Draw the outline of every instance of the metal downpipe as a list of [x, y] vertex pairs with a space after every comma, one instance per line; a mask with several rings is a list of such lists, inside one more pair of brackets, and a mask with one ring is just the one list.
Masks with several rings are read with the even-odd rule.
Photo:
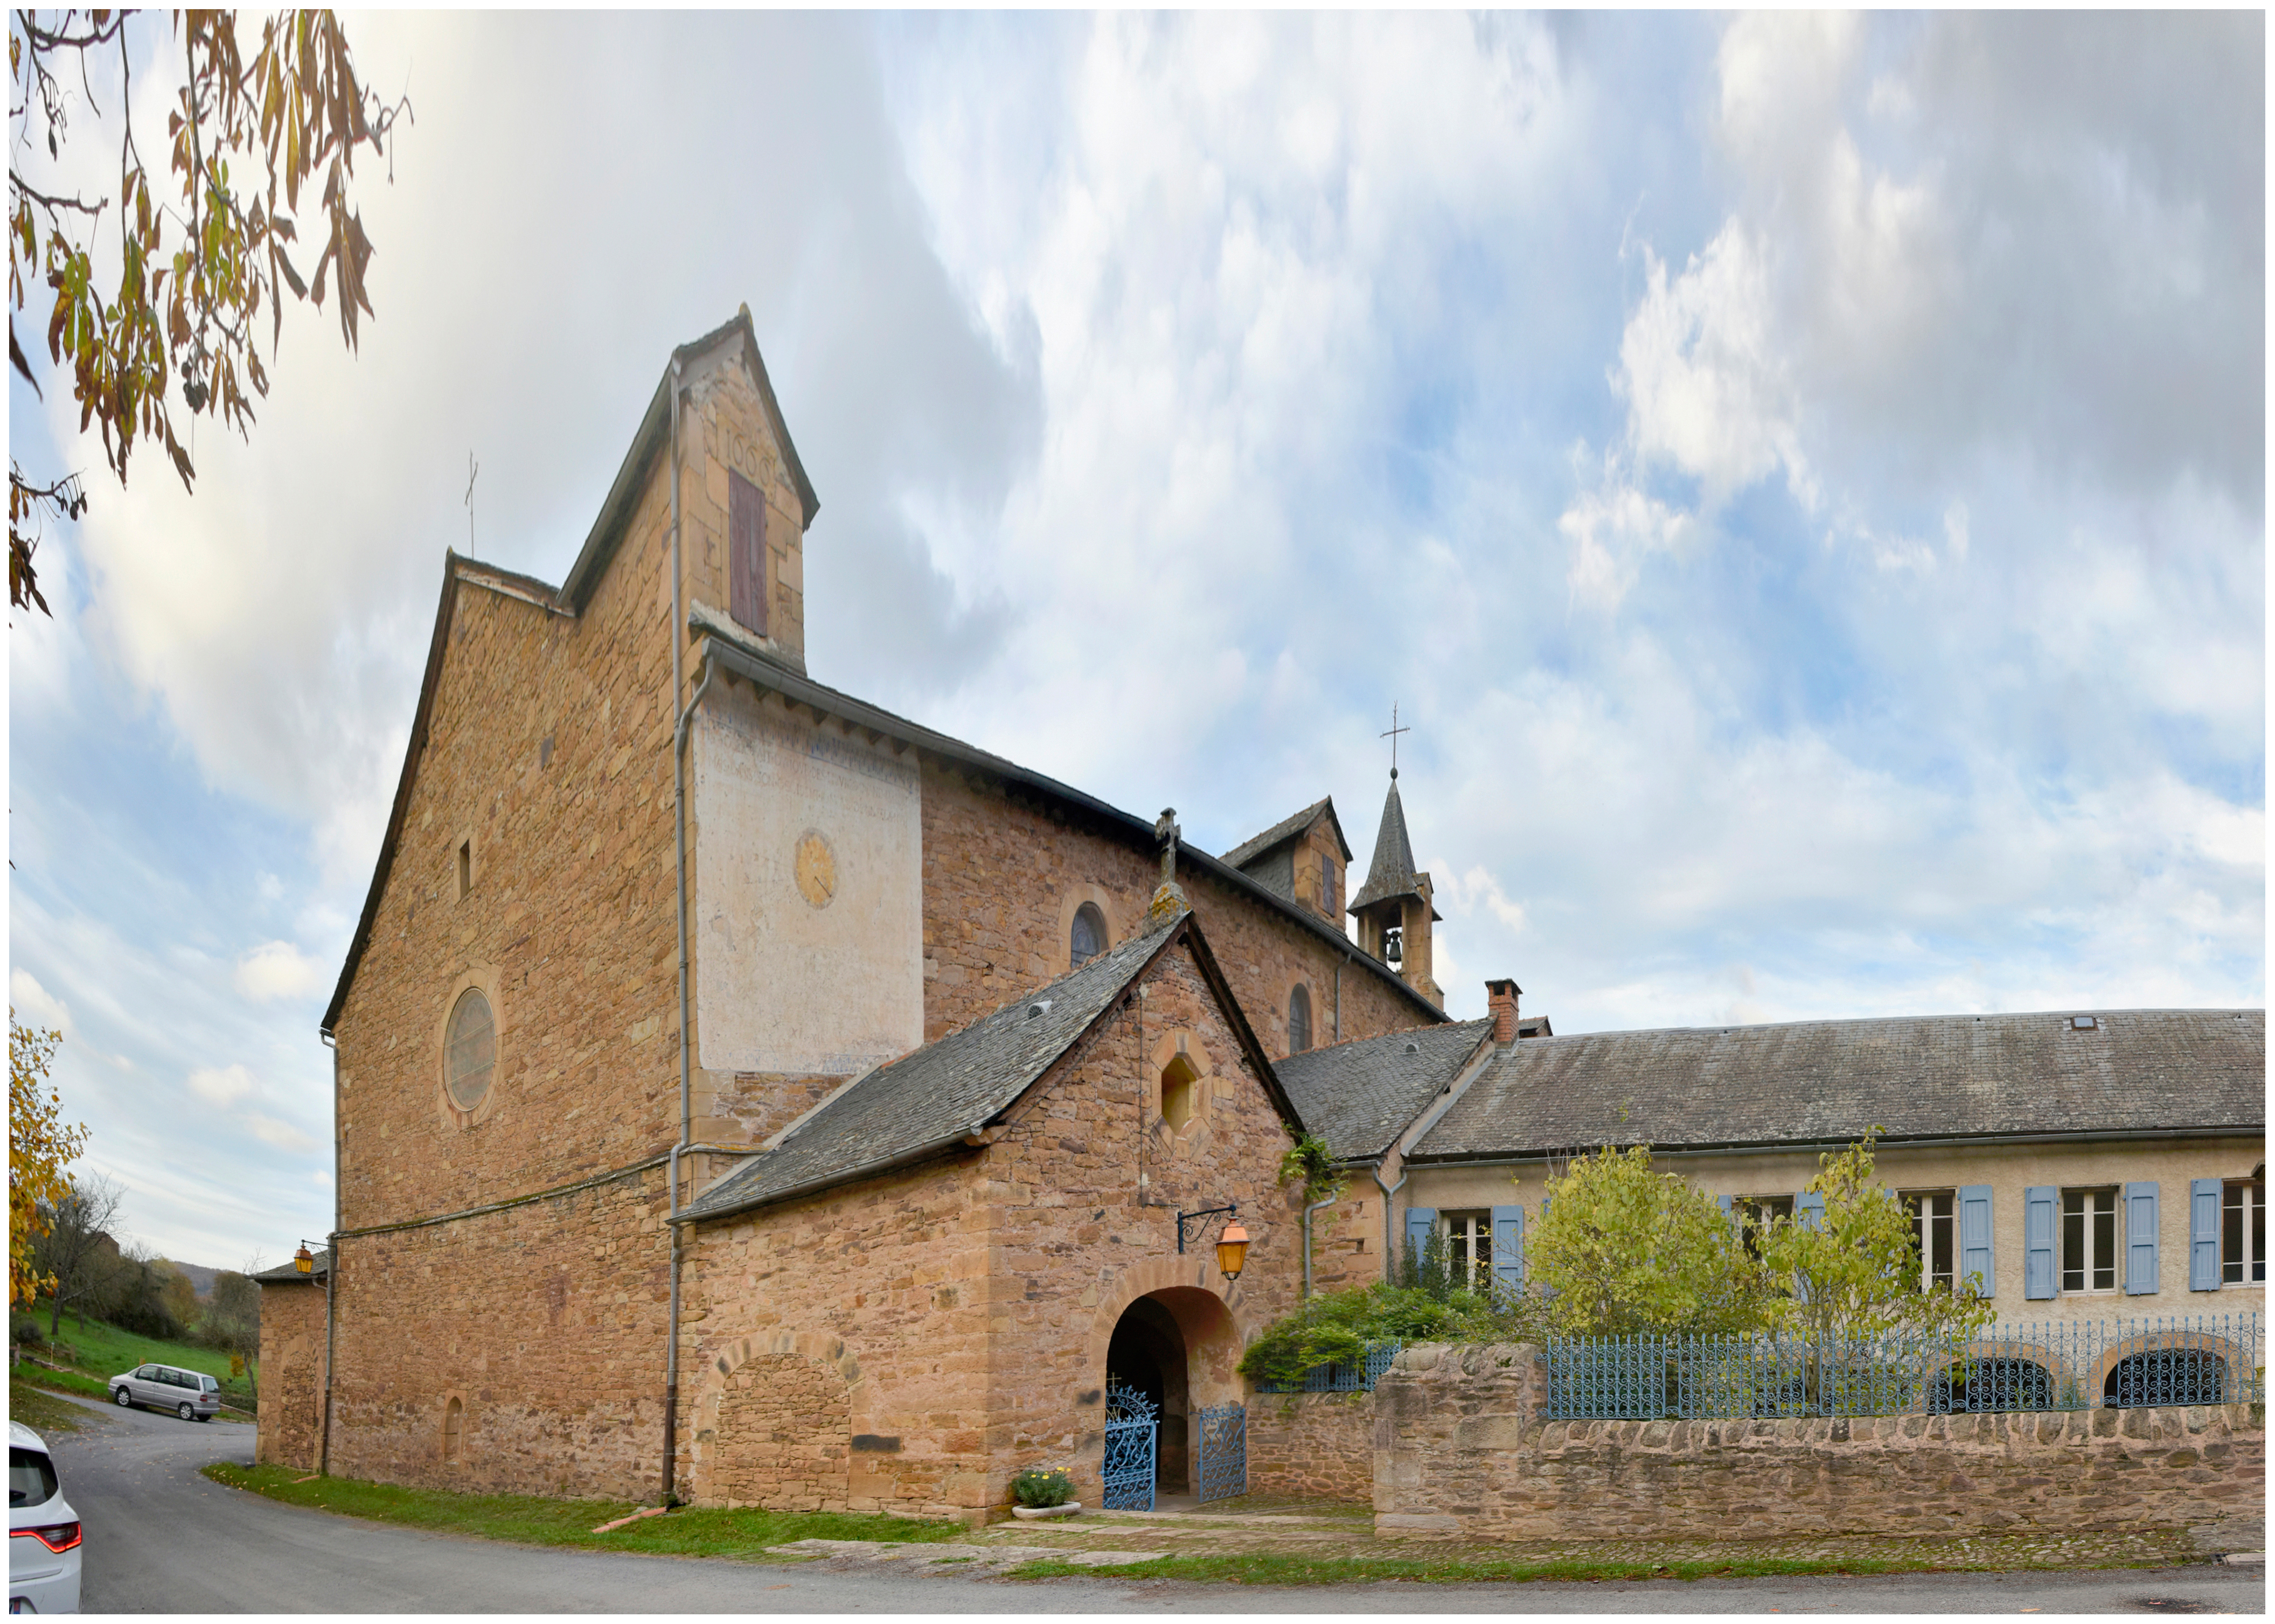
[[[674, 731], [673, 748], [679, 1061], [680, 1128], [668, 1162], [669, 1254], [666, 1383], [660, 1504], [668, 1507], [676, 1502], [676, 1409], [678, 1388], [677, 1333], [681, 1294], [680, 1159], [691, 1137], [691, 1089], [688, 1003], [689, 962], [686, 895], [686, 842], [683, 744], [687, 713], [683, 709]], [[673, 617], [670, 634], [673, 706], [678, 708], [684, 688], [684, 644], [685, 637], [681, 509], [681, 429], [682, 364], [676, 355], [671, 367], [669, 507]]]
[[1403, 1172], [1396, 1185], [1385, 1184], [1381, 1177], [1379, 1161], [1371, 1170], [1371, 1175], [1383, 1194], [1385, 1242], [1384, 1251], [1384, 1277], [1387, 1283], [1395, 1283], [1394, 1242], [1394, 1216], [1391, 1200], [1408, 1181], [1410, 1175]]
[[320, 1032], [320, 1036], [333, 1054], [335, 1116], [334, 1147], [334, 1174], [335, 1207], [333, 1233], [327, 1237], [326, 1288], [326, 1353], [317, 1470], [320, 1476], [329, 1475], [329, 1446], [332, 1421], [336, 1316], [336, 1288], [340, 1271], [341, 1175], [340, 1132], [338, 1119], [339, 1061], [336, 1036]]

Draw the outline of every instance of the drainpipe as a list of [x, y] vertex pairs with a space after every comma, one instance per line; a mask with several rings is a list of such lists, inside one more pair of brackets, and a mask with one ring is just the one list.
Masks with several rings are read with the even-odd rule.
[[1306, 1206], [1303, 1212], [1303, 1295], [1307, 1300], [1313, 1293], [1312, 1238], [1311, 1216], [1321, 1208], [1333, 1205], [1340, 1197], [1332, 1196]]
[[[680, 1160], [692, 1137], [688, 996], [689, 964], [686, 895], [684, 743], [692, 700], [680, 714], [673, 737], [676, 920], [680, 1127], [668, 1161], [670, 1243], [661, 1505], [668, 1507], [676, 1502], [676, 1430], [678, 1383], [677, 1333], [681, 1292]], [[669, 489], [673, 622], [670, 629], [673, 701], [677, 706], [684, 689], [684, 648], [685, 620], [682, 558], [680, 423], [682, 364], [675, 355], [670, 375]]]
[[1406, 1183], [1410, 1175], [1403, 1172], [1396, 1185], [1385, 1184], [1380, 1175], [1380, 1165], [1379, 1160], [1370, 1171], [1374, 1181], [1383, 1194], [1385, 1242], [1384, 1250], [1384, 1275], [1387, 1282], [1394, 1282], [1393, 1243], [1394, 1233], [1392, 1198]]
[[328, 1253], [326, 1267], [326, 1360], [320, 1431], [319, 1475], [329, 1474], [329, 1446], [333, 1409], [333, 1379], [336, 1344], [336, 1288], [340, 1262], [339, 1248], [341, 1155], [338, 1116], [339, 1065], [336, 1037], [320, 1031], [320, 1038], [333, 1053], [335, 1114], [334, 1178], [335, 1208], [333, 1233], [327, 1237]]

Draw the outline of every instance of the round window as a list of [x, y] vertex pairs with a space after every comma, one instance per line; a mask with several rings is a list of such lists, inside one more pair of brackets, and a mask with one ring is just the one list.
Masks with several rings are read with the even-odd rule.
[[495, 1031], [491, 1008], [485, 995], [478, 989], [469, 989], [461, 995], [450, 1015], [446, 1038], [445, 1060], [445, 1085], [452, 1101], [461, 1111], [471, 1111], [481, 1103], [490, 1085], [495, 1061]]

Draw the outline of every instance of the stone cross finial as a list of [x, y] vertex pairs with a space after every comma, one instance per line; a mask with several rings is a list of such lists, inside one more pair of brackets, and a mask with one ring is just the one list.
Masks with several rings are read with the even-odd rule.
[[1149, 919], [1156, 920], [1185, 910], [1188, 904], [1175, 877], [1177, 844], [1181, 832], [1175, 820], [1175, 808], [1164, 809], [1155, 826], [1155, 832], [1161, 843], [1160, 881], [1149, 905]]

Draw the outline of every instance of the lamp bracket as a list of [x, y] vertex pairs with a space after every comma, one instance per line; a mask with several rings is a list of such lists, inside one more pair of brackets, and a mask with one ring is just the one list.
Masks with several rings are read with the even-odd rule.
[[[1224, 1216], [1228, 1220], [1237, 1213], [1237, 1203], [1231, 1203], [1225, 1205], [1188, 1212], [1181, 1211], [1177, 1213], [1177, 1250], [1182, 1256], [1187, 1250], [1187, 1224], [1219, 1215]], [[1196, 1240], [1199, 1236], [1197, 1228]]]

